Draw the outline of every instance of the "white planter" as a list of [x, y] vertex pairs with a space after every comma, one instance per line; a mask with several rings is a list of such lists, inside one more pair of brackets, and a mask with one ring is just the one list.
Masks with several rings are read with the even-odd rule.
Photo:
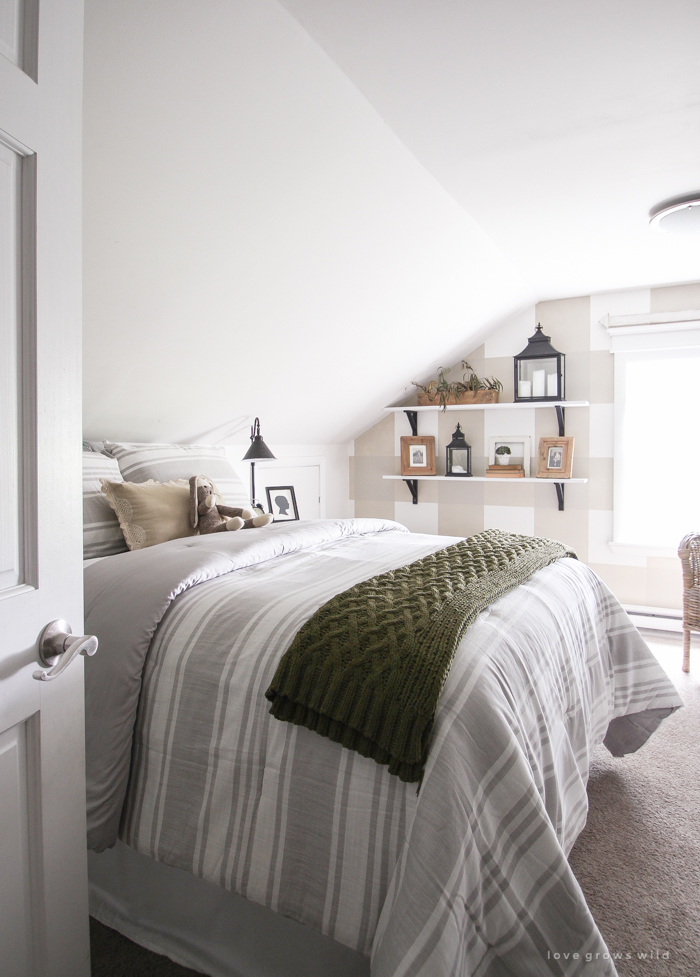
[[496, 455], [497, 463], [501, 465], [506, 465], [510, 463], [510, 455], [503, 454], [501, 455]]

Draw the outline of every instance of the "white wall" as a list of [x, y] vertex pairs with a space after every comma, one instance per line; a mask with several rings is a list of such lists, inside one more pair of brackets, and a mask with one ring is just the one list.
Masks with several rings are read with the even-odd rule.
[[[349, 456], [353, 447], [352, 443], [325, 445], [286, 445], [268, 444], [277, 461], [258, 464], [256, 480], [257, 499], [265, 504], [265, 494], [261, 487], [265, 482], [264, 474], [260, 472], [263, 467], [274, 469], [278, 466], [288, 472], [292, 470], [289, 481], [295, 485], [294, 466], [318, 466], [319, 473], [321, 501], [319, 515], [324, 518], [351, 518], [354, 514], [354, 504], [350, 498], [349, 481]], [[240, 460], [247, 449], [247, 445], [227, 445], [227, 456], [247, 487], [250, 479], [249, 463]], [[269, 480], [267, 484], [283, 484], [276, 480]], [[302, 510], [301, 517], [306, 517]]]
[[686, 237], [648, 232], [648, 210], [659, 200], [698, 188], [698, 38], [700, 34], [700, 5], [694, 0], [587, 0], [580, 2], [489, 0], [281, 0], [371, 102], [402, 141], [529, 278], [541, 299], [696, 278], [699, 253]]
[[86, 0], [84, 178], [84, 420], [86, 437], [161, 441], [200, 439], [201, 433], [237, 420], [244, 428], [259, 414], [268, 444], [343, 444], [359, 433], [411, 378], [430, 369], [480, 327], [533, 297], [480, 228], [413, 157], [349, 80], [276, 0]]

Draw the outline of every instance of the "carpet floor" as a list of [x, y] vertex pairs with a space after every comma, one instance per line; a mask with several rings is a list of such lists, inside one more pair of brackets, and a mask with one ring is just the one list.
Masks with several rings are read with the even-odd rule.
[[637, 754], [615, 759], [602, 746], [595, 752], [588, 785], [589, 811], [587, 824], [570, 854], [570, 863], [611, 952], [618, 955], [616, 964], [620, 977], [694, 977], [700, 976], [700, 641], [691, 649], [691, 672], [686, 676], [681, 670], [681, 637], [644, 632], [645, 639], [677, 688], [686, 706], [667, 719]]
[[[690, 675], [681, 673], [681, 638], [646, 632], [645, 639], [680, 692], [686, 707], [667, 719], [639, 753], [621, 759], [612, 758], [602, 746], [594, 754], [589, 783], [589, 812], [587, 824], [571, 852], [570, 863], [615, 961], [620, 977], [700, 977], [700, 641], [693, 646]], [[194, 977], [195, 973], [143, 948], [93, 919], [91, 923], [92, 977]]]

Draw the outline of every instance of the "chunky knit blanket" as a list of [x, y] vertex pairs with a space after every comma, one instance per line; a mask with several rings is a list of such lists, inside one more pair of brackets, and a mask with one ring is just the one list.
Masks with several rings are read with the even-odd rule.
[[411, 564], [368, 579], [331, 599], [303, 626], [281, 660], [267, 694], [275, 718], [306, 727], [384, 765], [404, 782], [422, 781], [438, 699], [461, 638], [481, 610], [560, 557], [577, 555], [559, 542], [489, 529]]

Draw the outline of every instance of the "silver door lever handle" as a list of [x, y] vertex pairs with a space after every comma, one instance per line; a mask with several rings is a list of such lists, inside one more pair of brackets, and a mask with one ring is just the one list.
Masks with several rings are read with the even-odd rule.
[[52, 622], [43, 629], [38, 641], [38, 649], [39, 661], [47, 668], [34, 671], [33, 678], [42, 681], [50, 681], [58, 677], [79, 654], [90, 656], [94, 655], [98, 647], [98, 639], [94, 636], [86, 635], [78, 636], [73, 634], [70, 626], [66, 621], [58, 619]]

